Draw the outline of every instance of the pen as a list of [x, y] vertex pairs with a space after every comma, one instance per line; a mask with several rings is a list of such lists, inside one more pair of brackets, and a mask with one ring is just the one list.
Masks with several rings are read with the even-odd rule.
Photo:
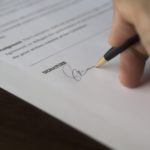
[[100, 59], [99, 60], [95, 66], [97, 68], [98, 68], [105, 64], [109, 61], [115, 57], [119, 54], [126, 50], [127, 49], [134, 44], [138, 42], [139, 42], [140, 39], [138, 35], [137, 34], [127, 40], [125, 43], [118, 47], [113, 47], [108, 50], [108, 52], [106, 52], [104, 56]]

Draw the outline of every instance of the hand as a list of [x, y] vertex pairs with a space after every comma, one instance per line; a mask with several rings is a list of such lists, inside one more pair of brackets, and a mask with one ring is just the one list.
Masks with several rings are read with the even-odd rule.
[[150, 0], [114, 0], [114, 15], [113, 19], [112, 32], [109, 39], [109, 43], [113, 46], [119, 46], [129, 38], [135, 34], [137, 33], [140, 37], [141, 41], [141, 43], [134, 46], [129, 49], [121, 54], [120, 63], [120, 79], [123, 84], [128, 87], [135, 87], [139, 85], [144, 71], [145, 64], [147, 59], [150, 54]]

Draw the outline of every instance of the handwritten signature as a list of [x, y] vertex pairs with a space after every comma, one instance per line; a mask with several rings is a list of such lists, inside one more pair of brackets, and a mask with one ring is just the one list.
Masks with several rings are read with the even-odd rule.
[[72, 68], [67, 62], [62, 68], [62, 70], [65, 76], [67, 76], [67, 77], [75, 80], [76, 81], [81, 81], [81, 80], [87, 73], [89, 71], [94, 68], [96, 67], [94, 66], [88, 67], [87, 69], [83, 70], [79, 70], [75, 68]]

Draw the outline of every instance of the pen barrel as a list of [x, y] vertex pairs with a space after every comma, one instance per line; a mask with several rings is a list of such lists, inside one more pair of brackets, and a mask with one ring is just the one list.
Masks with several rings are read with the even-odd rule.
[[126, 50], [127, 49], [131, 46], [139, 41], [140, 39], [138, 35], [136, 35], [127, 40], [124, 44], [119, 47], [114, 47], [109, 50], [104, 56], [104, 58], [108, 61], [115, 57], [119, 54]]

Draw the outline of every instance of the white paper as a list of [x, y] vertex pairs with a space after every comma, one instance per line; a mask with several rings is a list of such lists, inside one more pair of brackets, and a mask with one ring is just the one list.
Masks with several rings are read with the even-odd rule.
[[112, 15], [112, 4], [110, 0], [50, 0], [45, 0], [41, 1], [37, 0], [22, 1], [16, 0], [12, 1], [9, 0], [0, 2], [0, 62], [1, 68], [0, 72], [1, 76], [0, 83], [1, 87], [18, 96], [41, 109], [65, 122], [101, 142], [103, 142], [116, 149], [123, 150], [129, 149], [133, 150], [150, 149], [149, 141], [150, 137], [150, 120], [149, 116], [150, 110], [150, 103], [149, 84], [133, 90], [124, 88], [118, 81], [118, 60], [116, 59], [101, 69], [92, 69], [85, 72], [87, 68], [93, 66], [109, 47], [107, 43], [107, 39], [110, 32]]

